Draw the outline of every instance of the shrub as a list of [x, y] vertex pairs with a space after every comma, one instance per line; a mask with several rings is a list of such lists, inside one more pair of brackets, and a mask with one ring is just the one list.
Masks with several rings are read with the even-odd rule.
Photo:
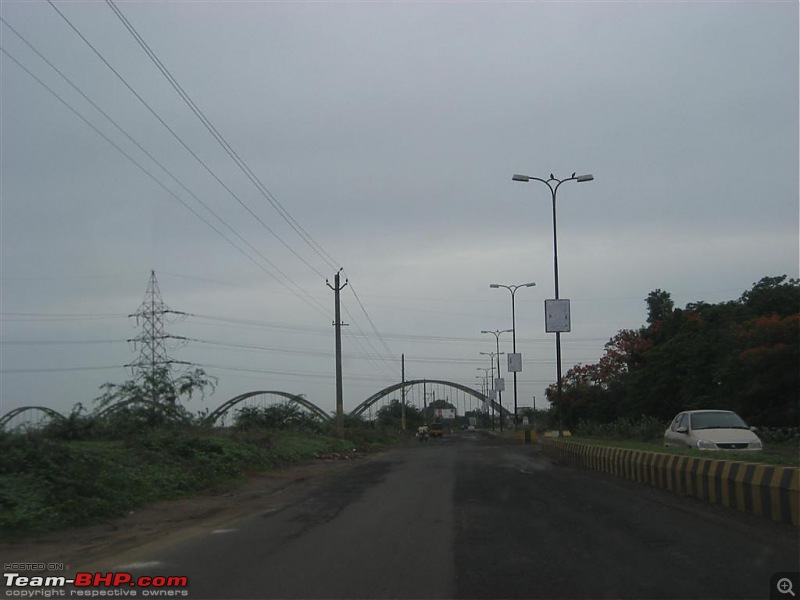
[[608, 439], [632, 439], [646, 441], [661, 439], [668, 424], [656, 418], [642, 415], [638, 420], [623, 417], [609, 423], [600, 423], [593, 421], [581, 420], [574, 429], [573, 433], [578, 436]]

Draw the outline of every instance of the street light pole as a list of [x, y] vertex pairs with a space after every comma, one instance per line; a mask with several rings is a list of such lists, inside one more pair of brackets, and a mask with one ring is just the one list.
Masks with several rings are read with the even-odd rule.
[[[559, 300], [558, 254], [557, 248], [556, 203], [557, 191], [561, 184], [568, 181], [585, 182], [591, 181], [595, 178], [591, 174], [579, 175], [573, 173], [571, 177], [562, 180], [556, 179], [551, 172], [549, 179], [544, 179], [536, 177], [517, 174], [512, 175], [512, 180], [521, 182], [538, 181], [545, 184], [551, 192], [552, 205], [554, 259], [554, 276], [555, 300]], [[562, 376], [561, 353], [561, 340], [560, 331], [556, 331], [557, 387], [557, 408], [559, 419], [559, 436], [563, 436], [562, 405]]]
[[488, 419], [488, 410], [489, 408], [486, 402], [488, 398], [488, 385], [489, 371], [493, 371], [494, 364], [492, 360], [491, 368], [485, 368], [477, 367], [476, 369], [483, 372], [485, 374], [483, 376], [477, 375], [476, 377], [481, 378], [482, 389], [481, 391], [484, 397], [484, 402], [482, 408], [486, 410], [487, 417]]
[[[512, 332], [511, 328], [506, 330], [498, 330], [492, 331], [486, 330], [482, 330], [481, 333], [493, 334], [496, 338], [497, 375], [498, 380], [501, 374], [499, 359], [500, 354], [499, 347], [499, 336], [503, 333]], [[500, 419], [500, 431], [503, 432], [502, 396], [502, 391], [497, 389], [498, 396]]]
[[[490, 357], [490, 370], [492, 374], [491, 378], [492, 384], [491, 388], [489, 388], [487, 383], [487, 394], [490, 389], [494, 389], [494, 378], [495, 359], [496, 353], [492, 352], [479, 352], [480, 355], [485, 355]], [[491, 427], [494, 432], [495, 425], [495, 416], [496, 408], [494, 400], [490, 398], [491, 400], [492, 415], [491, 420]], [[498, 377], [499, 375], [499, 358], [498, 360]]]
[[[489, 287], [493, 289], [502, 288], [509, 290], [511, 294], [512, 306], [512, 346], [513, 352], [516, 356], [516, 338], [515, 315], [515, 294], [518, 289], [524, 287], [532, 287], [536, 285], [535, 282], [516, 285], [490, 284]], [[517, 425], [517, 373], [516, 369], [513, 373], [514, 397], [514, 425]]]

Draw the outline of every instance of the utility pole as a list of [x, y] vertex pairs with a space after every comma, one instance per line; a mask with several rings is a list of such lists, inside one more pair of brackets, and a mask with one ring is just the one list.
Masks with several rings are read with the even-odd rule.
[[[406, 409], [405, 402], [406, 390], [405, 385], [403, 385], [401, 395], [402, 400], [401, 403], [401, 430], [404, 431], [406, 430]], [[405, 367], [404, 352], [401, 356], [401, 371], [402, 383], [405, 384]]]
[[335, 297], [335, 320], [334, 324], [335, 328], [336, 396], [336, 435], [342, 439], [344, 436], [343, 392], [342, 379], [341, 323], [340, 302], [340, 291], [349, 284], [347, 278], [344, 284], [340, 286], [340, 275], [341, 269], [335, 274], [333, 287], [326, 279], [326, 285], [334, 291]]
[[424, 418], [424, 424], [427, 425], [428, 423], [427, 412], [428, 414], [427, 407], [427, 384], [426, 386], [427, 381], [423, 379], [423, 396], [424, 410], [423, 414]]

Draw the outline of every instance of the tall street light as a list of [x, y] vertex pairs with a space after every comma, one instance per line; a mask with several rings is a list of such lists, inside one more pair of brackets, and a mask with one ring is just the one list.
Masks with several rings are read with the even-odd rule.
[[[484, 396], [484, 400], [488, 398], [488, 384], [489, 372], [492, 371], [493, 373], [493, 360], [491, 368], [485, 368], [477, 367], [476, 370], [484, 372], [483, 376], [479, 375], [475, 375], [482, 380], [482, 389], [481, 391]], [[487, 416], [488, 418], [488, 410], [489, 408], [485, 401], [484, 402], [482, 408], [486, 410]]]
[[[490, 357], [490, 370], [492, 374], [492, 389], [494, 389], [494, 378], [495, 356], [497, 356], [498, 374], [499, 378], [499, 353], [491, 352], [479, 352], [480, 355], [485, 355]], [[496, 409], [494, 399], [491, 399], [492, 416], [491, 421], [491, 427], [494, 432], [495, 420], [495, 413]]]
[[[514, 174], [511, 180], [522, 182], [537, 181], [546, 185], [551, 192], [554, 248], [554, 276], [555, 300], [559, 300], [559, 287], [557, 241], [556, 212], [556, 197], [558, 189], [562, 183], [569, 181], [584, 182], [592, 181], [594, 177], [590, 174], [578, 175], [574, 172], [571, 177], [560, 180], [554, 177], [551, 172], [549, 179], [545, 179], [526, 175]], [[563, 436], [562, 407], [562, 376], [560, 331], [556, 329], [557, 387], [557, 409], [559, 417], [559, 435]]]
[[[497, 375], [497, 379], [500, 379], [501, 374], [499, 358], [500, 353], [499, 350], [499, 336], [503, 333], [512, 332], [511, 328], [506, 330], [498, 330], [492, 331], [486, 330], [482, 330], [481, 333], [491, 334], [495, 336], [496, 338]], [[502, 390], [497, 390], [498, 396], [500, 419], [500, 431], [503, 431], [502, 397]]]
[[[509, 290], [511, 294], [512, 308], [512, 349], [514, 355], [516, 355], [515, 312], [515, 294], [517, 289], [525, 287], [532, 287], [536, 285], [535, 282], [516, 285], [490, 284], [489, 287], [493, 289], [502, 288]], [[514, 425], [517, 426], [517, 369], [521, 369], [521, 364], [518, 364], [513, 373], [514, 397]]]

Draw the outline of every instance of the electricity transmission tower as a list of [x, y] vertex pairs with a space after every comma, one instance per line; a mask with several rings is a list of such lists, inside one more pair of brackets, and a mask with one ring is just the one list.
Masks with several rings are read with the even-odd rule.
[[144, 300], [136, 312], [128, 316], [136, 319], [136, 324], [142, 328], [141, 333], [136, 337], [127, 341], [134, 343], [134, 348], [139, 347], [139, 360], [124, 366], [131, 368], [135, 378], [140, 379], [155, 381], [159, 373], [164, 373], [168, 375], [172, 364], [181, 364], [190, 365], [191, 363], [170, 359], [167, 354], [165, 344], [166, 339], [188, 340], [184, 337], [171, 335], [164, 332], [164, 325], [165, 315], [170, 314], [187, 316], [187, 313], [170, 310], [163, 301], [154, 271], [151, 272]]

